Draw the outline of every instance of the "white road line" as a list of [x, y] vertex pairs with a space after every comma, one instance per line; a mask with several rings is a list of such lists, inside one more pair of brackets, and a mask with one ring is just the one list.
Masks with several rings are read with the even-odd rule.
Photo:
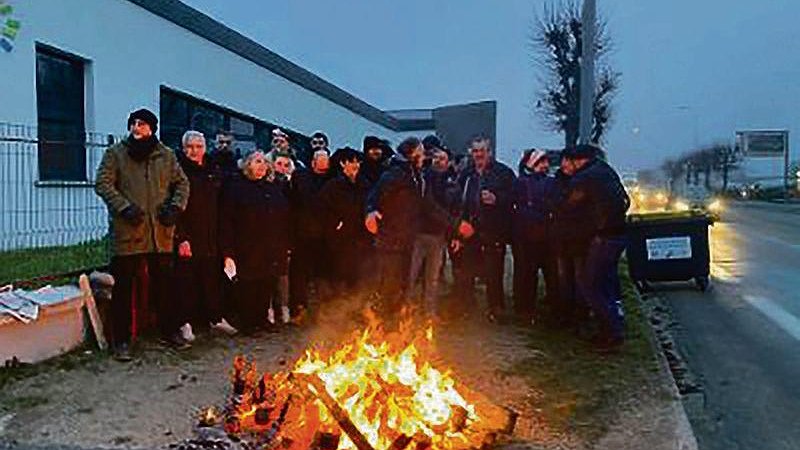
[[742, 298], [786, 332], [800, 342], [800, 319], [799, 319], [770, 300], [765, 298], [748, 295], [744, 295]]

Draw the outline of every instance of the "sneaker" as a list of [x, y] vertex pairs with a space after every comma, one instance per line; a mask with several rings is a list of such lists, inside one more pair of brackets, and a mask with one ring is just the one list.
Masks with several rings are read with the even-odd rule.
[[221, 320], [215, 324], [211, 324], [211, 329], [220, 332], [229, 336], [232, 336], [238, 333], [238, 330], [227, 322], [225, 318], [221, 318]]
[[196, 338], [193, 332], [191, 324], [187, 323], [184, 324], [184, 325], [180, 327], [180, 333], [182, 338], [187, 342], [194, 342]]
[[129, 362], [133, 359], [130, 352], [129, 344], [123, 343], [116, 346], [114, 350], [113, 357], [116, 361], [121, 362]]
[[283, 324], [288, 324], [291, 320], [289, 307], [287, 306], [282, 306], [281, 309], [281, 319]]
[[275, 316], [274, 311], [271, 307], [270, 309], [269, 307], [267, 317], [267, 321], [271, 324], [275, 325]]

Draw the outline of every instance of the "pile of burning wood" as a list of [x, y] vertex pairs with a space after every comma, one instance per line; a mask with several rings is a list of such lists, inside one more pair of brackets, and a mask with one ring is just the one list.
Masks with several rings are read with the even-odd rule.
[[[209, 408], [203, 411], [199, 420], [200, 427], [222, 429], [228, 437], [245, 444], [243, 448], [278, 448], [302, 450], [454, 450], [490, 447], [513, 432], [517, 416], [513, 411], [495, 405], [480, 395], [458, 384], [449, 371], [441, 371], [433, 366], [433, 334], [430, 328], [406, 340], [407, 332], [386, 339], [379, 330], [371, 329], [354, 336], [352, 340], [333, 351], [308, 350], [289, 371], [259, 374], [255, 363], [240, 355], [235, 358], [231, 372], [232, 394], [228, 404], [222, 409]], [[195, 444], [180, 448], [219, 448], [216, 443]]]

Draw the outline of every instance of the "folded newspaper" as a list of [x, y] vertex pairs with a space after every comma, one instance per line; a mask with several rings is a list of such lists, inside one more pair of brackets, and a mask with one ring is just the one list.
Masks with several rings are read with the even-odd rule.
[[29, 323], [38, 319], [40, 307], [54, 305], [76, 297], [81, 295], [80, 290], [74, 286], [62, 286], [54, 288], [47, 286], [34, 291], [26, 291], [21, 289], [5, 288], [0, 292], [0, 315], [6, 314], [15, 318], [24, 323]]

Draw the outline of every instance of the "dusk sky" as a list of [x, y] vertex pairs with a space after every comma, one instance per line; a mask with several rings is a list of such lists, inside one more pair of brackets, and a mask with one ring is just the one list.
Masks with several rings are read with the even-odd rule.
[[[537, 12], [542, 11], [543, 0], [475, 0], [465, 1], [423, 0], [350, 0], [343, 2], [300, 0], [285, 2], [254, 0], [183, 0], [189, 4], [381, 109], [429, 107], [489, 99], [498, 100], [498, 147], [501, 160], [515, 162], [521, 149], [533, 146], [558, 148], [564, 139], [545, 130], [531, 108], [539, 74], [531, 61], [528, 38]], [[610, 62], [623, 75], [612, 128], [605, 143], [613, 162], [622, 169], [657, 166], [667, 156], [688, 150], [694, 145], [722, 141], [732, 142], [736, 129], [790, 128], [792, 149], [800, 145], [800, 51], [799, 2], [795, 0], [732, 1], [728, 0], [598, 0], [601, 14], [606, 17], [616, 46]]]

